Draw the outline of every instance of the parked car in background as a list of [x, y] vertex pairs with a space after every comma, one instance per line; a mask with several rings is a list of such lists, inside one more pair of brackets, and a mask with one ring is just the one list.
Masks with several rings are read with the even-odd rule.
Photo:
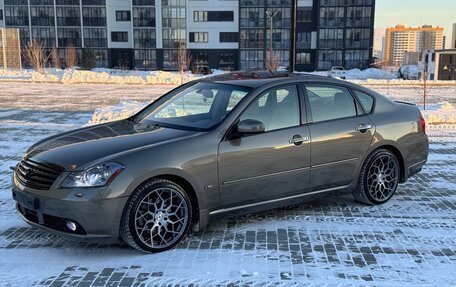
[[310, 75], [272, 75], [235, 81], [229, 73], [212, 78], [202, 79], [185, 84], [171, 91], [128, 119], [86, 127], [52, 136], [33, 145], [13, 169], [12, 192], [18, 213], [27, 223], [60, 235], [79, 240], [116, 240], [120, 237], [132, 247], [148, 252], [164, 251], [174, 247], [192, 230], [202, 229], [213, 217], [263, 210], [325, 195], [334, 195], [346, 192], [352, 193], [357, 201], [370, 205], [386, 203], [393, 197], [398, 185], [420, 171], [428, 158], [428, 139], [425, 133], [425, 123], [417, 106], [392, 101], [377, 93], [363, 87], [343, 81]]
[[192, 70], [192, 74], [196, 74], [207, 75], [212, 74], [212, 71], [209, 66], [194, 66]]
[[339, 66], [336, 66], [332, 67], [329, 73], [329, 76], [332, 78], [346, 79], [346, 69], [345, 71], [344, 67]]
[[419, 79], [419, 70], [417, 65], [404, 65], [406, 66], [402, 66], [399, 71], [399, 74], [402, 79], [409, 80], [415, 80]]

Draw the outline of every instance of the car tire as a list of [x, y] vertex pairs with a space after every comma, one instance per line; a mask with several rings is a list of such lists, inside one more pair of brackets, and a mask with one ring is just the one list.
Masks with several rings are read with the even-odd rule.
[[400, 177], [400, 166], [397, 158], [391, 151], [384, 149], [378, 149], [369, 155], [366, 159], [361, 169], [357, 186], [353, 194], [357, 201], [369, 205], [374, 205], [383, 204], [390, 200], [397, 188]]
[[166, 251], [176, 246], [187, 234], [190, 228], [192, 220], [192, 207], [190, 199], [182, 187], [172, 181], [164, 179], [154, 179], [146, 182], [139, 186], [126, 203], [122, 217], [120, 229], [120, 234], [123, 240], [129, 245], [134, 248], [148, 253]]

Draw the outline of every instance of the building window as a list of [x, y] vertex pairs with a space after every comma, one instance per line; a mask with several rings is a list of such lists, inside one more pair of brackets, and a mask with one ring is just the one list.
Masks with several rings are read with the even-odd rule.
[[83, 20], [83, 25], [86, 26], [100, 26], [105, 27], [106, 25], [106, 8], [102, 7], [84, 7], [82, 8]]
[[28, 8], [27, 6], [5, 6], [5, 22], [6, 26], [29, 26]]
[[312, 7], [298, 7], [296, 13], [296, 21], [299, 22], [312, 22]]
[[116, 21], [131, 21], [131, 15], [130, 11], [120, 10], [118, 11], [116, 11]]
[[5, 0], [4, 3], [4, 5], [28, 5], [28, 1], [26, 0]]
[[128, 32], [111, 32], [111, 41], [114, 42], [128, 42]]
[[368, 48], [370, 47], [371, 37], [371, 30], [366, 28], [362, 28], [360, 29], [347, 29], [346, 32], [346, 48]]
[[0, 10], [0, 20], [4, 20], [3, 14], [3, 10], [1, 8]]
[[59, 47], [66, 47], [70, 45], [76, 47], [81, 47], [82, 43], [81, 38], [81, 29], [79, 28], [58, 28], [58, 43]]
[[80, 11], [79, 7], [56, 7], [57, 19], [57, 25], [60, 26], [80, 26]]
[[299, 49], [310, 49], [311, 47], [311, 43], [312, 33], [310, 32], [298, 32], [296, 36], [296, 47]]
[[246, 27], [263, 27], [264, 25], [264, 18], [265, 13], [264, 8], [241, 8], [240, 15], [240, 26], [241, 28]]
[[68, 5], [79, 6], [80, 4], [79, 0], [56, 0], [56, 5]]
[[133, 0], [133, 6], [155, 6], [155, 0]]
[[54, 15], [54, 11], [53, 7], [37, 7], [34, 6], [30, 7], [30, 13], [32, 26], [54, 26], [55, 24]]
[[344, 43], [344, 30], [342, 29], [320, 29], [319, 32], [319, 48], [338, 49], [343, 49]]
[[334, 66], [343, 66], [343, 61], [342, 50], [320, 50], [318, 54], [318, 69], [321, 70], [329, 70]]
[[296, 54], [296, 64], [311, 64], [311, 54], [309, 53], [301, 52]]
[[192, 58], [193, 58], [194, 66], [196, 69], [197, 71], [200, 67], [205, 66], [209, 66], [208, 53], [202, 52], [196, 52], [198, 53], [193, 53]]
[[136, 69], [147, 70], [153, 70], [157, 68], [156, 65], [156, 51], [154, 50], [135, 50], [134, 53], [134, 64]]
[[54, 47], [55, 45], [55, 29], [53, 28], [36, 27], [32, 27], [32, 39], [41, 42], [44, 46], [49, 47]]
[[240, 61], [241, 69], [263, 69], [264, 67], [264, 51], [262, 50], [241, 50], [240, 53]]
[[134, 27], [155, 27], [155, 8], [153, 7], [133, 7], [133, 23]]
[[208, 41], [208, 32], [190, 32], [189, 35], [189, 42], [194, 43], [207, 43]]
[[323, 7], [321, 8], [320, 9], [320, 26], [323, 27], [344, 27], [345, 25], [345, 7]]
[[220, 32], [219, 37], [219, 42], [224, 43], [236, 43], [238, 42], [239, 34], [238, 32]]
[[208, 20], [208, 12], [206, 11], [193, 11], [193, 21], [196, 22], [207, 22]]
[[176, 70], [178, 66], [177, 59], [178, 61], [178, 50], [163, 50], [163, 68], [166, 70]]
[[264, 48], [264, 30], [262, 29], [244, 29], [240, 31], [240, 47], [243, 48]]
[[107, 47], [107, 29], [105, 28], [84, 28], [84, 46], [87, 47]]
[[134, 29], [134, 48], [155, 48], [156, 46], [156, 31], [153, 29]]
[[219, 64], [219, 69], [232, 70], [234, 69], [235, 61], [235, 57], [234, 53], [230, 52], [222, 52], [224, 53], [220, 53]]
[[232, 11], [195, 11], [194, 10], [193, 15], [194, 22], [233, 22], [234, 20], [234, 12]]
[[95, 6], [105, 6], [106, 4], [106, 0], [82, 0], [82, 5], [85, 5], [90, 6], [88, 5]]

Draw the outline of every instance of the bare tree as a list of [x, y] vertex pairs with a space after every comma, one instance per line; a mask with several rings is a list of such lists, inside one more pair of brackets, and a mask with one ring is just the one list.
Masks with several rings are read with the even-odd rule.
[[49, 54], [47, 53], [44, 45], [41, 41], [37, 40], [33, 40], [28, 42], [24, 50], [24, 56], [30, 65], [33, 69], [39, 72], [42, 72], [49, 58]]
[[50, 56], [52, 63], [55, 69], [60, 69], [61, 67], [61, 60], [59, 55], [58, 52], [57, 48], [54, 46], [51, 51]]
[[178, 60], [178, 67], [181, 77], [181, 84], [183, 84], [184, 80], [184, 74], [190, 67], [191, 59], [191, 55], [189, 51], [188, 51], [184, 42], [180, 42], [179, 46], [178, 55], [177, 54]]
[[279, 67], [280, 60], [280, 56], [279, 53], [271, 49], [270, 48], [267, 52], [266, 63], [266, 68], [271, 72], [277, 71]]
[[75, 47], [71, 45], [68, 45], [65, 49], [65, 63], [66, 67], [72, 69], [77, 63], [77, 55]]

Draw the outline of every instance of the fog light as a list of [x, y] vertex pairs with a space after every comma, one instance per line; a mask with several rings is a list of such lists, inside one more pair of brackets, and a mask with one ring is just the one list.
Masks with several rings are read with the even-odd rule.
[[67, 227], [69, 230], [74, 232], [75, 230], [76, 232], [77, 227], [76, 223], [75, 223], [71, 221], [67, 221], [66, 223]]

